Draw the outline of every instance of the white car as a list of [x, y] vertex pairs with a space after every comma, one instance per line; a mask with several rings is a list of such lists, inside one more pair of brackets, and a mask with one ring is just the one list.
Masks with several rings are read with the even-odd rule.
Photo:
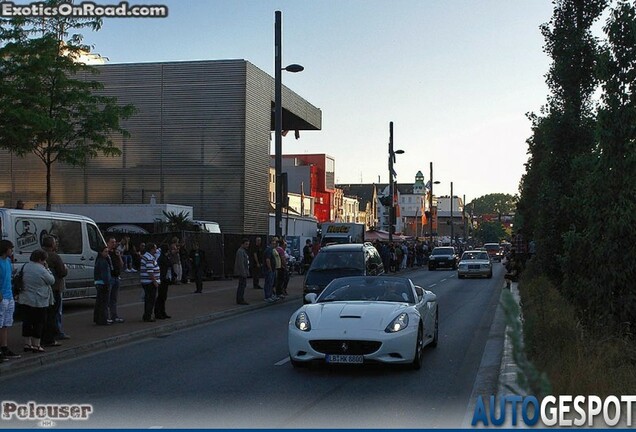
[[304, 297], [308, 303], [292, 314], [288, 326], [288, 341], [291, 364], [295, 367], [307, 365], [310, 361], [323, 361], [329, 363], [360, 364], [374, 362], [397, 364], [411, 364], [416, 370], [422, 366], [423, 348], [427, 345], [436, 346], [438, 341], [438, 308], [436, 294], [414, 285], [409, 278], [386, 276], [355, 276], [335, 279], [318, 296], [313, 292]]
[[467, 277], [477, 276], [481, 276], [489, 278], [493, 277], [492, 264], [488, 252], [479, 250], [474, 250], [472, 251], [467, 251], [463, 253], [459, 263], [457, 271], [458, 277], [460, 279]]

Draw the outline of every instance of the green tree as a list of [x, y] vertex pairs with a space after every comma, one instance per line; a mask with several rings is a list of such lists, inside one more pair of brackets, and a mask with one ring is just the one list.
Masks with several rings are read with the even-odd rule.
[[545, 274], [559, 286], [563, 276], [560, 259], [563, 255], [563, 236], [571, 229], [582, 225], [583, 221], [578, 214], [579, 204], [576, 185], [581, 176], [588, 174], [582, 169], [588, 165], [582, 161], [595, 149], [595, 116], [593, 111], [592, 96], [597, 84], [596, 71], [598, 44], [591, 32], [591, 27], [607, 6], [608, 0], [556, 0], [552, 20], [540, 28], [546, 40], [545, 50], [553, 60], [546, 81], [551, 91], [547, 105], [542, 108], [539, 115], [530, 114], [534, 135], [528, 140], [530, 156], [526, 173], [522, 181], [520, 202], [517, 209], [527, 237], [534, 238], [537, 248], [536, 258]]
[[488, 194], [475, 199], [466, 205], [466, 209], [472, 216], [479, 216], [487, 214], [497, 214], [500, 221], [502, 215], [512, 214], [515, 210], [518, 197], [509, 194], [497, 193], [492, 194]]
[[[102, 84], [90, 78], [98, 70], [80, 61], [80, 57], [90, 52], [90, 48], [82, 43], [82, 37], [80, 33], [69, 34], [84, 29], [98, 30], [102, 23], [98, 20], [63, 17], [31, 19], [21, 18], [0, 19], [0, 108], [0, 147], [22, 156], [32, 153], [40, 159], [46, 168], [46, 204], [49, 211], [51, 203], [51, 167], [59, 162], [75, 166], [84, 166], [89, 159], [101, 154], [112, 156], [119, 155], [120, 151], [110, 138], [115, 134], [130, 135], [119, 123], [129, 117], [136, 111], [132, 105], [119, 106], [116, 99], [100, 93], [103, 88]], [[58, 5], [62, 0], [48, 0], [47, 5]]]
[[189, 217], [188, 212], [184, 211], [178, 213], [172, 212], [164, 212], [163, 213], [167, 220], [166, 225], [167, 230], [172, 232], [188, 230], [193, 230], [193, 221]]
[[632, 258], [636, 252], [636, 124], [636, 17], [636, 8], [633, 3], [621, 1], [612, 9], [604, 30], [608, 38], [600, 54], [598, 71], [603, 91], [599, 108], [597, 128], [598, 146], [589, 159], [590, 172], [588, 176], [580, 180], [581, 206], [585, 206], [586, 225], [584, 230], [573, 231], [566, 237], [567, 247], [564, 263], [567, 270], [564, 287], [568, 296], [574, 299], [587, 324], [598, 324], [633, 325], [636, 321], [636, 288], [633, 282], [636, 277], [636, 264]]
[[495, 242], [498, 243], [506, 237], [506, 233], [501, 223], [492, 221], [494, 222], [481, 222], [475, 232], [475, 237], [482, 243], [491, 243]]

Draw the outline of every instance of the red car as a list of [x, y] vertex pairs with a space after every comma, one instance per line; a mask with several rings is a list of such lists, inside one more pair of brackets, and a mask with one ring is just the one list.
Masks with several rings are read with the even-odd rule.
[[503, 257], [503, 248], [497, 243], [487, 243], [483, 245], [483, 247], [487, 252], [492, 261], [495, 262], [493, 261], [501, 262]]

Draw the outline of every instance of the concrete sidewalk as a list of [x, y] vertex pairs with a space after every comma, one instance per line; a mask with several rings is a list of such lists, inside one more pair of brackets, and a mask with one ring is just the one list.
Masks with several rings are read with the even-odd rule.
[[[248, 278], [245, 299], [250, 305], [236, 305], [236, 290], [239, 279], [203, 282], [203, 293], [194, 293], [195, 287], [194, 283], [169, 286], [166, 310], [171, 319], [159, 320], [155, 322], [142, 322], [143, 306], [141, 284], [126, 286], [120, 291], [118, 309], [119, 314], [126, 322], [105, 326], [93, 325], [93, 299], [68, 301], [64, 303], [63, 327], [65, 332], [71, 339], [60, 341], [61, 347], [45, 347], [46, 353], [23, 352], [24, 341], [21, 335], [22, 323], [17, 320], [9, 331], [9, 348], [23, 357], [0, 364], [0, 378], [64, 360], [70, 359], [140, 339], [156, 336], [228, 316], [285, 302], [294, 302], [301, 306], [303, 276], [295, 274], [291, 277], [288, 288], [289, 296], [284, 300], [271, 304], [264, 301], [263, 290], [252, 289], [252, 280]], [[264, 279], [260, 279], [261, 287]]]

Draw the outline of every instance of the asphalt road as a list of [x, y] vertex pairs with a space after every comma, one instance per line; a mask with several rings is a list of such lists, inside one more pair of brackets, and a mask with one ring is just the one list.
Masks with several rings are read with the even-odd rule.
[[[153, 427], [202, 428], [410, 428], [461, 427], [469, 404], [503, 282], [503, 267], [496, 263], [493, 279], [458, 280], [454, 271], [446, 270], [430, 271], [423, 269], [409, 274], [415, 283], [438, 294], [440, 312], [440, 341], [437, 348], [426, 347], [423, 368], [417, 372], [404, 367], [371, 366], [355, 367], [316, 367], [296, 370], [289, 364], [287, 350], [287, 325], [290, 315], [300, 305], [283, 303], [174, 333], [99, 352], [93, 355], [0, 380], [1, 401], [92, 404], [93, 412], [88, 421], [61, 421], [55, 426], [67, 428], [149, 428]], [[33, 427], [37, 422], [1, 421], [3, 427]], [[491, 393], [496, 393], [496, 382], [492, 381]]]

